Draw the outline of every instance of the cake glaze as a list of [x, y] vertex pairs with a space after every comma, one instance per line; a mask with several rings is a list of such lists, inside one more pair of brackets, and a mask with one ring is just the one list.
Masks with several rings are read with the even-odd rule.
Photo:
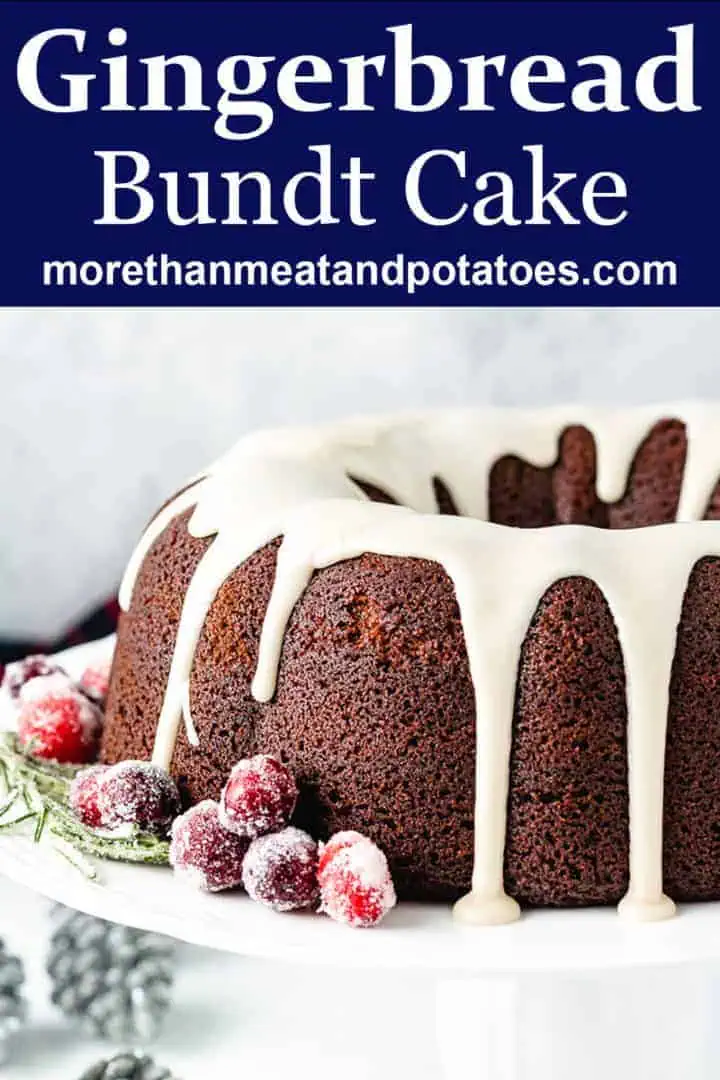
[[[617, 629], [626, 676], [629, 813], [629, 885], [620, 905], [621, 914], [646, 921], [671, 915], [674, 906], [663, 891], [663, 796], [669, 685], [687, 582], [700, 559], [720, 555], [720, 523], [703, 521], [720, 475], [719, 408], [693, 404], [680, 407], [609, 411], [572, 408], [538, 411], [474, 410], [373, 418], [326, 427], [261, 433], [246, 438], [169, 503], [153, 520], [130, 561], [121, 591], [121, 607], [131, 610], [135, 582], [152, 548], [180, 514], [189, 513], [188, 534], [210, 540], [191, 577], [183, 603], [153, 749], [154, 762], [169, 768], [183, 717], [190, 744], [199, 745], [191, 708], [190, 682], [197, 646], [208, 615], [223, 584], [245, 561], [281, 536], [273, 585], [263, 620], [251, 692], [259, 703], [273, 699], [288, 621], [318, 570], [367, 554], [425, 560], [442, 566], [453, 585], [459, 610], [475, 700], [475, 793], [473, 889], [454, 909], [463, 922], [506, 922], [518, 916], [518, 905], [505, 891], [503, 880], [513, 723], [520, 652], [539, 603], [554, 583], [576, 576], [595, 583], [605, 597]], [[597, 452], [595, 487], [602, 504], [618, 504], [626, 491], [631, 468], [645, 437], [667, 416], [685, 427], [684, 466], [673, 525], [613, 531], [569, 524], [563, 528], [515, 529], [487, 522], [491, 501], [490, 478], [495, 464], [511, 455], [540, 469], [553, 466], [562, 434], [580, 425], [593, 436]], [[437, 516], [438, 482], [460, 516]], [[376, 489], [399, 506], [370, 501], [367, 492]], [[565, 517], [558, 499], [556, 521]]]

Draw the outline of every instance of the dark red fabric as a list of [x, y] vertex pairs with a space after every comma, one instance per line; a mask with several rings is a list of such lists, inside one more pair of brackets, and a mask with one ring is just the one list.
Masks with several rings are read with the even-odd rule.
[[0, 641], [0, 679], [5, 665], [12, 661], [34, 653], [52, 653], [71, 646], [100, 638], [114, 631], [116, 627], [119, 611], [117, 600], [113, 598], [92, 613], [88, 617], [55, 640], [47, 641]]

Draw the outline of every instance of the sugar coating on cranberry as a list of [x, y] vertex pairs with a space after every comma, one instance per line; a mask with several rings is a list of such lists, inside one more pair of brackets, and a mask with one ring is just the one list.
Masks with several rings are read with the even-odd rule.
[[328, 842], [320, 844], [319, 850], [318, 869], [318, 878], [320, 879], [326, 867], [339, 851], [358, 842], [367, 842], [367, 838], [359, 832], [354, 830], [344, 830], [333, 835]]
[[241, 761], [234, 766], [221, 795], [220, 804], [220, 820], [225, 827], [238, 835], [253, 839], [268, 833], [278, 831], [286, 825], [294, 810], [298, 794], [297, 786], [291, 773], [283, 763], [269, 755], [258, 755]]
[[[351, 927], [368, 927], [376, 925], [396, 905], [396, 896], [385, 854], [367, 838], [349, 843], [343, 843], [336, 847], [332, 857], [327, 858], [319, 875], [321, 899], [321, 910], [335, 920]], [[332, 838], [325, 851], [334, 843]]]
[[85, 694], [100, 705], [104, 705], [108, 693], [110, 673], [113, 658], [96, 663], [86, 668], [80, 679], [79, 686]]
[[243, 870], [243, 883], [248, 894], [252, 899], [269, 907], [276, 911], [283, 912], [316, 906], [319, 895], [317, 881], [317, 845], [308, 834], [294, 827], [287, 827], [282, 831], [257, 838], [250, 844], [245, 858]]
[[33, 678], [59, 673], [66, 675], [63, 669], [47, 656], [39, 654], [26, 657], [19, 661], [8, 664], [5, 668], [1, 689], [12, 701], [18, 701], [22, 687]]
[[99, 765], [93, 765], [79, 771], [72, 780], [69, 793], [69, 804], [81, 822], [92, 828], [99, 828], [102, 824], [102, 817], [99, 805], [99, 797], [100, 785], [104, 776], [109, 770], [109, 766]]
[[217, 802], [205, 799], [174, 820], [171, 831], [170, 864], [178, 875], [197, 888], [212, 892], [238, 887], [242, 881], [243, 861], [250, 841], [227, 831], [220, 823]]
[[96, 758], [102, 725], [102, 714], [99, 708], [82, 693], [64, 672], [58, 671], [53, 673], [34, 677], [23, 684], [19, 694], [20, 709], [17, 722], [17, 733], [20, 744], [34, 756], [66, 763], [84, 764]]
[[99, 787], [98, 803], [103, 828], [120, 833], [130, 832], [135, 829], [160, 835], [166, 835], [174, 818], [181, 812], [180, 797], [175, 783], [165, 770], [148, 762], [128, 761], [111, 766], [106, 772]]

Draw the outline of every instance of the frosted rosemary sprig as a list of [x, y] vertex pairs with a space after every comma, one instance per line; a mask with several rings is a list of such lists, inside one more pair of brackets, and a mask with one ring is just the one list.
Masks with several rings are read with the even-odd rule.
[[51, 797], [46, 797], [46, 803], [48, 810], [48, 824], [51, 832], [69, 843], [83, 853], [113, 860], [160, 865], [167, 865], [169, 860], [169, 846], [168, 842], [150, 834], [135, 831], [131, 835], [122, 837], [114, 836], [90, 829], [81, 823], [69, 808]]
[[0, 803], [0, 832], [11, 832], [30, 821], [34, 822], [33, 839], [38, 843], [48, 831], [59, 851], [74, 865], [93, 879], [96, 875], [94, 869], [87, 864], [84, 855], [117, 861], [167, 866], [169, 858], [169, 843], [153, 835], [137, 831], [127, 836], [118, 837], [91, 829], [80, 822], [68, 805], [69, 785], [80, 767], [63, 765], [34, 758], [21, 747], [13, 733], [2, 733], [0, 737], [0, 773], [7, 795]]

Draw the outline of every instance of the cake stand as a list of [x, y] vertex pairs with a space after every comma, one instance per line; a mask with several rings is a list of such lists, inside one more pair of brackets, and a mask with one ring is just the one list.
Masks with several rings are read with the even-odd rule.
[[[720, 1058], [720, 1038], [714, 1034], [720, 1009], [715, 975], [720, 961], [720, 904], [684, 905], [675, 920], [639, 926], [623, 923], [611, 909], [529, 912], [517, 923], [505, 927], [467, 928], [454, 924], [449, 906], [402, 904], [373, 931], [353, 931], [313, 914], [277, 915], [236, 894], [205, 895], [182, 884], [167, 869], [106, 862], [98, 863], [99, 881], [90, 881], [43, 842], [37, 845], [23, 836], [0, 836], [0, 873], [52, 899], [94, 915], [216, 949], [286, 963], [300, 963], [338, 969], [369, 968], [382, 983], [398, 978], [398, 1038], [427, 1039], [427, 1025], [434, 1020], [438, 1075], [454, 1080], [606, 1080], [611, 1076], [623, 1080], [716, 1080]], [[73, 673], [111, 642], [63, 654], [63, 662]]]

